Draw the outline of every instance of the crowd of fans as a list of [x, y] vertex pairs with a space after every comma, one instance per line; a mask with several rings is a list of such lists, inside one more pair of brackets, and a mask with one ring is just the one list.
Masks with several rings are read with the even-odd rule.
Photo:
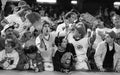
[[113, 11], [109, 14], [103, 16], [100, 12], [98, 16], [92, 16], [91, 14], [87, 13], [80, 13], [77, 11], [73, 9], [71, 11], [62, 13], [58, 16], [57, 14], [52, 15], [52, 17], [46, 12], [42, 9], [38, 12], [32, 11], [31, 7], [25, 2], [21, 0], [18, 4], [18, 6], [14, 8], [12, 14], [7, 15], [9, 16], [4, 16], [3, 12], [5, 11], [1, 10], [1, 15], [0, 19], [1, 23], [0, 28], [1, 32], [0, 41], [0, 69], [9, 70], [32, 70], [36, 72], [47, 71], [55, 71], [68, 73], [71, 71], [98, 71], [107, 72], [105, 71], [114, 72], [120, 72], [120, 16]]

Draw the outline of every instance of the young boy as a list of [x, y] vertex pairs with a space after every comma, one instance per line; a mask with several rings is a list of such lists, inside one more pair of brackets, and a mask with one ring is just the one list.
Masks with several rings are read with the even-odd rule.
[[0, 68], [3, 69], [9, 69], [12, 70], [10, 69], [15, 69], [17, 65], [19, 60], [19, 56], [18, 52], [14, 49], [15, 45], [16, 44], [12, 41], [14, 40], [9, 39], [6, 39], [5, 45], [6, 43], [5, 48], [5, 49], [0, 52]]
[[37, 53], [38, 49], [36, 46], [30, 46], [29, 48], [24, 50], [27, 57], [27, 62], [24, 67], [24, 69], [34, 70], [36, 72], [40, 72], [44, 70], [43, 63], [43, 59], [40, 54]]
[[55, 43], [58, 48], [53, 58], [54, 70], [57, 71], [68, 73], [72, 70], [74, 70], [75, 59], [76, 55], [74, 47], [72, 44], [68, 43], [67, 39], [66, 39], [63, 37], [56, 37], [55, 42]]

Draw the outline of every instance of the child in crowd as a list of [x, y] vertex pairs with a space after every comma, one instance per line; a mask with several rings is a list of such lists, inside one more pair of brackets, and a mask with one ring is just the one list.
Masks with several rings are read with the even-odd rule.
[[24, 49], [25, 54], [27, 57], [27, 61], [25, 65], [24, 64], [24, 69], [29, 70], [34, 70], [35, 72], [39, 72], [44, 71], [43, 60], [42, 56], [41, 55], [37, 53], [38, 49], [36, 46], [31, 46], [27, 49]]
[[67, 39], [66, 39], [63, 37], [56, 37], [55, 42], [55, 43], [58, 48], [53, 58], [54, 70], [56, 71], [68, 73], [73, 70], [75, 70], [74, 65], [75, 67], [75, 59], [76, 55], [74, 47], [72, 44], [68, 43]]
[[19, 56], [18, 52], [14, 49], [15, 45], [15, 41], [14, 43], [13, 40], [9, 39], [6, 39], [5, 45], [5, 49], [0, 52], [0, 68], [3, 69], [9, 70], [14, 69], [15, 69], [17, 65], [19, 60]]

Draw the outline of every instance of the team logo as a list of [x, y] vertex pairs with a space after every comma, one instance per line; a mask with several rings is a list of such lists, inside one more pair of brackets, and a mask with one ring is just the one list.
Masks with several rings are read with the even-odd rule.
[[83, 46], [81, 45], [77, 45], [77, 49], [79, 49], [79, 50], [83, 48]]
[[69, 67], [71, 62], [72, 56], [73, 56], [71, 52], [67, 52], [64, 54], [63, 55], [61, 59], [61, 62], [64, 67], [67, 68]]

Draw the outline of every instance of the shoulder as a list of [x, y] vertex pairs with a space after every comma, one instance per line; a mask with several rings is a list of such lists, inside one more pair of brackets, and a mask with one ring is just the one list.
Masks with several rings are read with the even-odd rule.
[[85, 37], [80, 40], [87, 41], [88, 41], [89, 38], [87, 37]]
[[117, 43], [113, 43], [115, 44], [115, 50], [120, 50], [120, 45], [117, 44]]
[[18, 57], [19, 53], [15, 50], [13, 50], [13, 55], [17, 55]]
[[55, 31], [53, 31], [49, 34], [52, 36], [56, 36], [57, 34], [57, 32]]
[[57, 28], [61, 27], [65, 27], [65, 23], [61, 23], [63, 24], [59, 24]]
[[0, 55], [2, 53], [5, 53], [5, 49], [4, 49], [0, 51]]
[[98, 46], [99, 47], [104, 48], [106, 46], [106, 42], [104, 41], [103, 41], [99, 43]]
[[37, 41], [35, 42], [39, 42], [40, 40], [40, 35], [38, 35], [35, 40]]

